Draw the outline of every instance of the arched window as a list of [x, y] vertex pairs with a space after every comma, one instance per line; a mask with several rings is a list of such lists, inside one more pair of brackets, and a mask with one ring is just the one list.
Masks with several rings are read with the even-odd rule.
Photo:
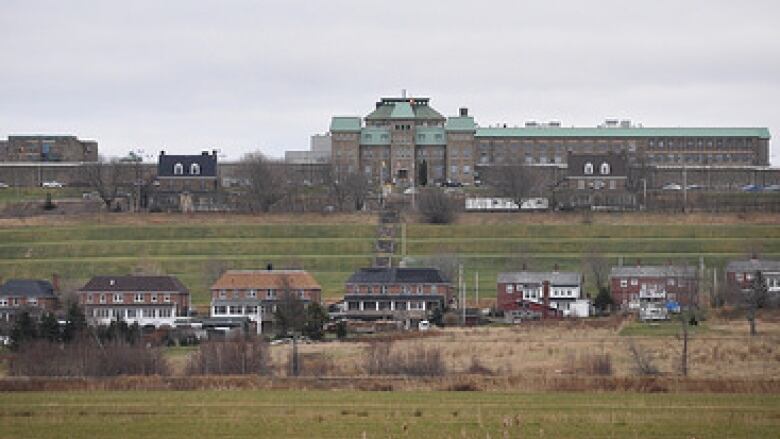
[[180, 163], [176, 163], [173, 169], [174, 175], [183, 175], [184, 171], [184, 168], [182, 164]]
[[585, 175], [592, 175], [594, 171], [594, 168], [592, 163], [590, 162], [586, 162], [584, 166], [584, 170], [583, 171]]
[[600, 166], [600, 174], [603, 175], [609, 175], [610, 173], [610, 166], [607, 162], [603, 162]]
[[190, 169], [190, 174], [193, 175], [200, 175], [200, 167], [198, 163], [192, 163]]

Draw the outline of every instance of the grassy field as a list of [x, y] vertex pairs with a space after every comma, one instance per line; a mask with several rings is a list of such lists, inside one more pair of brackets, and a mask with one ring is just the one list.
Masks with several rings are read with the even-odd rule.
[[[374, 216], [368, 215], [341, 218], [323, 216], [283, 217], [167, 216], [140, 215], [36, 221], [0, 221], [0, 276], [5, 278], [20, 277], [47, 278], [54, 272], [59, 273], [66, 287], [78, 288], [94, 274], [126, 274], [140, 268], [177, 275], [192, 291], [194, 304], [205, 305], [208, 299], [207, 289], [220, 268], [262, 268], [271, 262], [277, 267], [299, 267], [311, 271], [323, 286], [326, 299], [334, 300], [343, 294], [343, 283], [353, 271], [372, 262], [376, 229]], [[758, 250], [766, 257], [780, 257], [780, 227], [773, 221], [745, 221], [733, 216], [726, 222], [699, 216], [694, 223], [682, 216], [678, 225], [672, 219], [654, 216], [640, 216], [615, 222], [612, 216], [596, 217], [592, 224], [570, 217], [567, 222], [560, 217], [494, 215], [464, 218], [461, 224], [446, 226], [408, 224], [396, 250], [397, 257], [408, 256], [411, 264], [424, 265], [431, 256], [445, 254], [458, 258], [464, 265], [469, 297], [474, 298], [475, 274], [479, 273], [480, 298], [495, 297], [495, 276], [502, 271], [518, 270], [524, 262], [533, 270], [551, 270], [556, 262], [562, 270], [581, 270], [583, 255], [594, 249], [604, 254], [615, 265], [621, 257], [629, 265], [639, 258], [646, 264], [668, 262], [698, 264], [700, 255], [708, 267], [722, 268], [727, 260]], [[113, 218], [130, 218], [125, 224]]]
[[264, 391], [235, 391], [149, 392], [116, 392], [0, 393], [0, 437], [25, 438], [115, 437], [119, 438], [280, 437], [313, 438], [447, 438], [529, 437], [538, 438], [596, 438], [617, 437], [640, 438], [732, 438], [736, 437], [775, 438], [780, 427], [780, 396], [776, 395], [583, 393], [520, 394], [511, 393], [436, 392]]
[[88, 191], [89, 189], [73, 187], [55, 188], [23, 187], [12, 187], [8, 188], [0, 188], [0, 207], [7, 203], [11, 203], [31, 201], [39, 201], [43, 203], [47, 193], [51, 193], [52, 197], [56, 199], [63, 198], [68, 198], [72, 197], [81, 198], [83, 192]]

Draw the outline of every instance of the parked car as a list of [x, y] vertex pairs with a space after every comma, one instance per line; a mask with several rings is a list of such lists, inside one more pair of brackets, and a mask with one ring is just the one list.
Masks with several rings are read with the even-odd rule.
[[417, 188], [413, 186], [408, 188], [403, 191], [404, 194], [407, 195], [417, 194], [418, 192]]
[[677, 191], [682, 190], [682, 186], [680, 184], [674, 183], [668, 183], [662, 187], [662, 190], [672, 190]]
[[766, 191], [772, 192], [776, 192], [780, 191], [780, 184], [774, 184], [766, 186], [765, 186], [763, 190]]
[[702, 185], [694, 184], [692, 184], [687, 186], [687, 190], [703, 190], [705, 187]]
[[55, 181], [45, 181], [40, 185], [44, 188], [62, 188], [63, 184], [59, 182]]
[[443, 188], [444, 187], [449, 187], [454, 188], [459, 187], [463, 187], [463, 184], [460, 182], [451, 180], [447, 180], [442, 183]]
[[0, 183], [0, 188], [9, 188], [9, 185], [5, 183], [1, 182]]
[[758, 185], [750, 184], [742, 187], [741, 190], [744, 192], [758, 192], [762, 190], [762, 187]]

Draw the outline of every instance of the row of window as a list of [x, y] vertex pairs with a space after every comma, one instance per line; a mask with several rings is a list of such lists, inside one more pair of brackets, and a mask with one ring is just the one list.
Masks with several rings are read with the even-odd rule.
[[426, 306], [424, 301], [397, 301], [393, 302], [387, 301], [367, 301], [363, 302], [353, 301], [349, 301], [347, 304], [347, 309], [351, 311], [370, 311], [385, 310], [389, 311], [393, 310], [397, 311], [414, 310], [425, 310]]
[[[243, 292], [243, 298], [258, 298], [258, 290], [254, 289], [248, 290], [232, 290], [232, 295], [230, 296], [234, 299], [241, 298]], [[277, 299], [277, 290], [271, 289], [266, 290], [260, 290], [261, 297], [265, 291], [265, 299]], [[298, 290], [296, 291], [291, 291], [291, 293], [297, 295], [301, 299], [305, 299], [305, 290]], [[219, 290], [219, 299], [227, 299], [227, 290], [223, 290]]]
[[142, 308], [138, 309], [132, 308], [107, 308], [101, 307], [93, 309], [91, 315], [96, 318], [116, 318], [125, 319], [148, 318], [169, 318], [173, 316], [173, 309], [169, 307], [167, 308]]
[[[175, 163], [173, 167], [173, 171], [174, 175], [184, 175], [184, 165], [181, 163]], [[189, 175], [200, 175], [201, 171], [200, 165], [197, 163], [192, 163], [190, 166], [190, 170]]]
[[[623, 277], [620, 281], [620, 287], [624, 288], [628, 286], [630, 281], [631, 286], [635, 286], [639, 285], [639, 278], [632, 278], [628, 279]], [[676, 285], [681, 287], [686, 285], [685, 279], [676, 280], [675, 278], [667, 278], [666, 283], [669, 286], [674, 286]], [[645, 289], [647, 288], [647, 284], [642, 283], [642, 288]]]
[[[21, 300], [19, 297], [7, 298], [9, 297], [0, 298], [0, 307], [15, 306], [21, 306]], [[26, 301], [26, 305], [36, 306], [38, 303], [38, 299], [35, 297], [28, 297]]]
[[[133, 300], [134, 303], [158, 303], [158, 294], [152, 293], [135, 293]], [[118, 293], [113, 294], [112, 303], [124, 303], [124, 294]], [[112, 295], [100, 294], [98, 296], [98, 303], [103, 304], [107, 303], [107, 297]], [[86, 297], [86, 303], [90, 304], [94, 302], [94, 294], [88, 293]], [[165, 303], [171, 303], [171, 295], [167, 293], [163, 295], [162, 301]]]
[[[374, 285], [364, 286], [354, 285], [350, 287], [351, 294], [388, 294], [389, 289], [387, 285]], [[425, 286], [420, 284], [421, 285], [400, 285], [400, 290], [402, 294], [411, 294], [413, 291], [417, 294], [423, 294], [425, 290]], [[437, 285], [433, 284], [427, 288], [430, 294], [437, 294], [438, 290]], [[390, 287], [398, 287], [396, 284]]]
[[[212, 310], [214, 315], [251, 315], [253, 316], [258, 314], [258, 309], [260, 314], [265, 313], [265, 307], [261, 306], [254, 306], [250, 305], [248, 306], [214, 306]], [[272, 312], [276, 312], [276, 305], [272, 305]]]

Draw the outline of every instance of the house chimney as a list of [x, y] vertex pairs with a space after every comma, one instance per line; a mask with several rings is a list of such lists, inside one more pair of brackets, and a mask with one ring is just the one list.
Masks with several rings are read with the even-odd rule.
[[461, 117], [467, 117], [468, 115], [468, 108], [464, 107], [461, 107], [459, 113]]
[[527, 264], [524, 262], [523, 261], [522, 267], [522, 271], [527, 271]]
[[640, 267], [641, 265], [641, 259], [637, 258], [636, 261], [636, 267]]
[[544, 312], [546, 312], [549, 307], [549, 294], [550, 284], [549, 280], [545, 280], [543, 281], [542, 290], [542, 295], [543, 303], [545, 308]]
[[755, 260], [754, 261], [758, 260], [758, 256], [757, 253], [753, 252], [751, 255], [751, 260]]
[[165, 156], [165, 152], [163, 149], [161, 152], [160, 150], [160, 154], [161, 158], [163, 156]]
[[59, 293], [60, 291], [60, 277], [58, 273], [52, 273], [52, 286], [55, 293]]
[[554, 272], [556, 272], [556, 274], [559, 270], [559, 264], [557, 263], [555, 264], [554, 265]]
[[218, 152], [217, 149], [213, 149], [212, 151], [212, 155], [215, 157], [217, 157]]
[[200, 155], [204, 156], [208, 156], [209, 154], [209, 152], [207, 151], [202, 151], [202, 154]]
[[273, 271], [273, 265], [272, 263], [268, 263], [267, 266], [267, 271]]

